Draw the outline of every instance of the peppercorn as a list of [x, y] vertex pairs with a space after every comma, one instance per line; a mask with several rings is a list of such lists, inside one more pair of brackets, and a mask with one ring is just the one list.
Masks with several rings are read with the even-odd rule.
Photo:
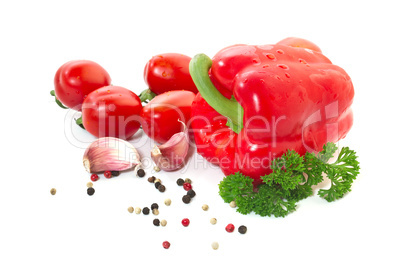
[[156, 226], [160, 226], [160, 220], [158, 219], [154, 219], [153, 222], [154, 225]]
[[110, 179], [112, 176], [111, 171], [105, 171], [104, 173], [104, 177], [108, 179]]
[[162, 183], [160, 179], [159, 178], [155, 178], [154, 183], [158, 183], [156, 182]]
[[164, 241], [162, 244], [165, 249], [168, 249], [170, 247], [170, 243], [168, 241]]
[[162, 227], [163, 225], [163, 227], [167, 225], [167, 221], [166, 220], [162, 220], [160, 223]]
[[185, 227], [189, 226], [190, 222], [191, 221], [187, 218], [184, 218], [182, 221], [182, 225]]
[[152, 213], [155, 215], [159, 215], [159, 210], [155, 208], [155, 209], [152, 210]]
[[111, 171], [111, 175], [114, 177], [119, 176], [120, 175], [120, 171]]
[[153, 203], [151, 206], [152, 211], [154, 209], [158, 209], [159, 207], [160, 206], [156, 203]]
[[128, 206], [128, 211], [129, 213], [133, 213], [134, 211], [134, 209], [131, 205], [129, 208]]
[[144, 215], [148, 215], [150, 213], [150, 209], [148, 207], [144, 207], [142, 210], [142, 212]]
[[56, 189], [55, 188], [51, 188], [50, 193], [52, 194], [50, 195], [55, 195], [56, 193]]
[[138, 169], [137, 172], [137, 176], [142, 177], [146, 176], [145, 175], [145, 171], [142, 169]]
[[237, 205], [235, 201], [231, 201], [229, 204], [229, 205], [231, 208], [235, 208]]
[[158, 188], [159, 191], [161, 192], [165, 192], [166, 188], [164, 185], [160, 185]]
[[190, 183], [191, 184], [192, 183], [191, 179], [187, 178], [183, 181], [186, 183]]
[[188, 195], [192, 198], [196, 195], [195, 191], [191, 189], [192, 190], [187, 191], [187, 195]]
[[160, 170], [161, 169], [157, 166], [155, 166], [154, 169], [155, 172], [159, 172]]
[[211, 218], [210, 223], [214, 225], [217, 223], [217, 219], [215, 218]]
[[157, 177], [152, 176], [148, 178], [148, 182], [153, 183], [154, 183], [154, 182], [156, 178]]
[[188, 195], [184, 195], [182, 198], [182, 201], [186, 204], [190, 203], [191, 199], [192, 198]]
[[92, 182], [89, 182], [85, 185], [88, 187], [92, 187], [93, 185], [93, 183]]
[[97, 174], [92, 174], [90, 178], [91, 180], [95, 182], [96, 181], [100, 178], [99, 177]]
[[217, 242], [213, 242], [211, 245], [214, 250], [217, 250], [219, 248], [219, 244]]
[[228, 224], [225, 228], [226, 231], [230, 233], [234, 231], [234, 227], [235, 228], [233, 224]]
[[245, 234], [247, 231], [247, 227], [243, 225], [241, 225], [240, 227], [239, 225], [238, 232], [241, 234]]
[[209, 206], [205, 204], [202, 206], [202, 208], [205, 212], [206, 211], [209, 209]]
[[171, 204], [171, 199], [165, 199], [164, 203], [166, 206], [170, 206]]
[[90, 197], [91, 196], [95, 193], [95, 189], [91, 187], [87, 188], [87, 193]]
[[178, 186], [182, 186], [184, 184], [184, 180], [181, 178], [179, 178], [176, 182]]
[[155, 182], [155, 188], [158, 189], [158, 187], [162, 184], [159, 182]]
[[192, 189], [192, 187], [190, 183], [184, 183], [183, 186], [184, 190], [188, 191]]
[[134, 211], [135, 211], [136, 214], [140, 214], [141, 212], [141, 208], [137, 207], [136, 207]]

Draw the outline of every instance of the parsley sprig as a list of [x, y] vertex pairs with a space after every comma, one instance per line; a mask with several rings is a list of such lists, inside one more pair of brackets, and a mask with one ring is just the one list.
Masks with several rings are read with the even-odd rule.
[[313, 186], [318, 184], [324, 180], [324, 173], [331, 182], [330, 189], [320, 189], [317, 194], [329, 202], [342, 198], [347, 192], [351, 191], [351, 187], [353, 182], [359, 173], [360, 168], [355, 151], [352, 150], [347, 147], [342, 148], [335, 162], [327, 163], [334, 155], [338, 148], [334, 143], [330, 142], [323, 146], [323, 150], [317, 154], [309, 153], [302, 156], [292, 150], [288, 150], [283, 156], [272, 161], [271, 165], [272, 173], [261, 177], [264, 184], [259, 185], [257, 189], [253, 187], [253, 179], [244, 175], [239, 172], [226, 177], [219, 183], [219, 193], [224, 201], [228, 203], [235, 200], [237, 205], [237, 211], [243, 214], [248, 214], [254, 211], [257, 215], [268, 216], [283, 217], [296, 210], [297, 202], [313, 195]]

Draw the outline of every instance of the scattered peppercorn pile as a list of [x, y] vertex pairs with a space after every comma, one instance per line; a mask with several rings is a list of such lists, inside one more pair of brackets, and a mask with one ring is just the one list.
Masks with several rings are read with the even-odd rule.
[[[184, 179], [180, 178], [176, 180], [176, 184], [184, 189], [186, 193], [182, 198], [183, 203], [189, 204], [196, 195], [195, 191], [193, 190], [192, 181], [188, 178]], [[159, 215], [159, 206], [157, 203], [153, 203], [150, 207], [146, 207], [142, 208], [136, 207], [138, 208], [129, 207], [128, 210], [131, 214], [134, 210], [138, 214], [149, 215], [151, 210], [154, 215]], [[162, 192], [159, 188], [163, 186], [161, 180], [153, 176], [148, 178], [148, 183], [153, 183], [158, 190]], [[156, 218], [151, 222], [155, 226], [166, 226], [168, 221]], [[180, 221], [183, 227], [188, 227], [190, 224], [190, 218], [184, 218]], [[235, 226], [230, 222], [225, 228], [226, 231], [230, 233], [234, 232]], [[247, 227], [243, 225], [238, 227], [238, 232], [241, 234], [245, 234], [247, 231]], [[166, 249], [170, 248], [170, 241], [163, 241], [162, 246]], [[213, 242], [211, 245], [214, 250], [216, 250], [219, 248], [219, 244], [217, 242]], [[171, 199], [168, 198], [163, 201], [166, 206], [171, 206]], [[214, 225], [218, 222], [216, 218], [212, 218], [209, 222]], [[202, 206], [202, 210], [208, 211], [209, 207], [206, 203]], [[229, 205], [232, 207], [236, 207], [236, 204], [234, 202]], [[145, 175], [141, 175], [142, 177]]]
[[165, 192], [166, 191], [166, 187], [162, 184], [161, 180], [155, 177], [156, 176], [152, 176], [148, 178], [148, 182], [153, 183], [154, 183], [155, 188], [161, 192]]
[[[187, 192], [182, 198], [183, 203], [188, 204], [190, 203], [192, 199], [196, 196], [196, 192], [193, 190], [192, 181], [188, 178], [185, 179], [179, 178], [176, 182], [177, 185], [182, 187]], [[127, 209], [129, 213], [141, 214], [145, 215], [149, 215], [152, 210], [152, 215], [159, 215], [159, 205], [156, 203], [152, 203], [150, 208], [146, 206], [142, 208], [138, 207], [135, 208], [131, 206]], [[162, 181], [154, 176], [148, 177], [148, 182], [153, 183], [156, 189], [157, 189], [161, 192], [165, 192], [166, 188], [162, 183]], [[120, 175], [120, 171], [105, 171], [103, 174], [105, 178], [109, 179]], [[152, 222], [154, 226], [167, 226], [167, 220], [162, 220], [155, 218]], [[88, 182], [86, 186], [87, 186], [87, 195], [92, 196], [95, 192], [92, 182]], [[234, 232], [235, 226], [230, 222], [225, 228], [226, 231], [230, 233]], [[181, 222], [184, 228], [190, 226], [190, 219], [184, 217]], [[241, 234], [245, 234], [247, 231], [247, 227], [243, 225], [238, 227], [238, 232]], [[141, 178], [146, 175], [144, 169], [138, 169], [136, 175]], [[94, 173], [90, 176], [91, 181], [95, 182], [99, 180], [99, 175]], [[170, 248], [170, 241], [163, 241], [162, 246], [166, 249]], [[219, 248], [219, 244], [217, 242], [213, 242], [211, 245], [214, 250], [216, 250]], [[171, 206], [171, 199], [168, 198], [163, 201], [166, 206]], [[214, 225], [218, 222], [216, 218], [211, 218], [210, 223]], [[208, 211], [209, 207], [206, 203], [202, 206], [202, 210]], [[49, 191], [52, 195], [56, 195], [56, 190], [57, 189], [53, 188]], [[233, 208], [237, 206], [234, 201], [229, 204]]]

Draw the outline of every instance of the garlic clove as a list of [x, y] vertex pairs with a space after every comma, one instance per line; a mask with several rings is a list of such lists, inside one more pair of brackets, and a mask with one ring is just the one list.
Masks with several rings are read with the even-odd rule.
[[98, 139], [89, 145], [84, 154], [83, 159], [83, 163], [86, 170], [91, 173], [101, 172], [109, 170], [110, 171], [121, 171], [129, 169], [136, 166], [141, 165], [140, 156], [138, 152], [133, 145], [124, 140], [112, 137], [104, 137]]
[[189, 146], [189, 141], [188, 130], [186, 126], [183, 122], [179, 120], [183, 125], [184, 128], [183, 131], [175, 134], [165, 143], [159, 146], [155, 145], [151, 152], [151, 157], [155, 163], [161, 170], [168, 171], [173, 171], [178, 169], [182, 167], [185, 161], [188, 152]]

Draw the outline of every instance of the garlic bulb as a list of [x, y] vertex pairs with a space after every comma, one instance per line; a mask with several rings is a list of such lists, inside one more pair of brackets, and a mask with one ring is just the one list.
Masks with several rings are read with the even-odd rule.
[[116, 138], [112, 137], [104, 137], [98, 139], [92, 143], [90, 145], [86, 150], [83, 157], [83, 163], [86, 170], [91, 173], [101, 172], [109, 170], [110, 171], [121, 171], [129, 169], [133, 167], [141, 165], [140, 156], [137, 150], [128, 142], [121, 139]]
[[155, 145], [151, 152], [151, 156], [156, 165], [162, 170], [167, 171], [173, 171], [178, 169], [182, 167], [184, 163], [189, 147], [189, 140], [188, 131], [186, 126], [183, 122], [178, 120], [183, 124], [184, 128], [182, 132], [177, 133], [172, 136], [165, 144], [158, 146]]

